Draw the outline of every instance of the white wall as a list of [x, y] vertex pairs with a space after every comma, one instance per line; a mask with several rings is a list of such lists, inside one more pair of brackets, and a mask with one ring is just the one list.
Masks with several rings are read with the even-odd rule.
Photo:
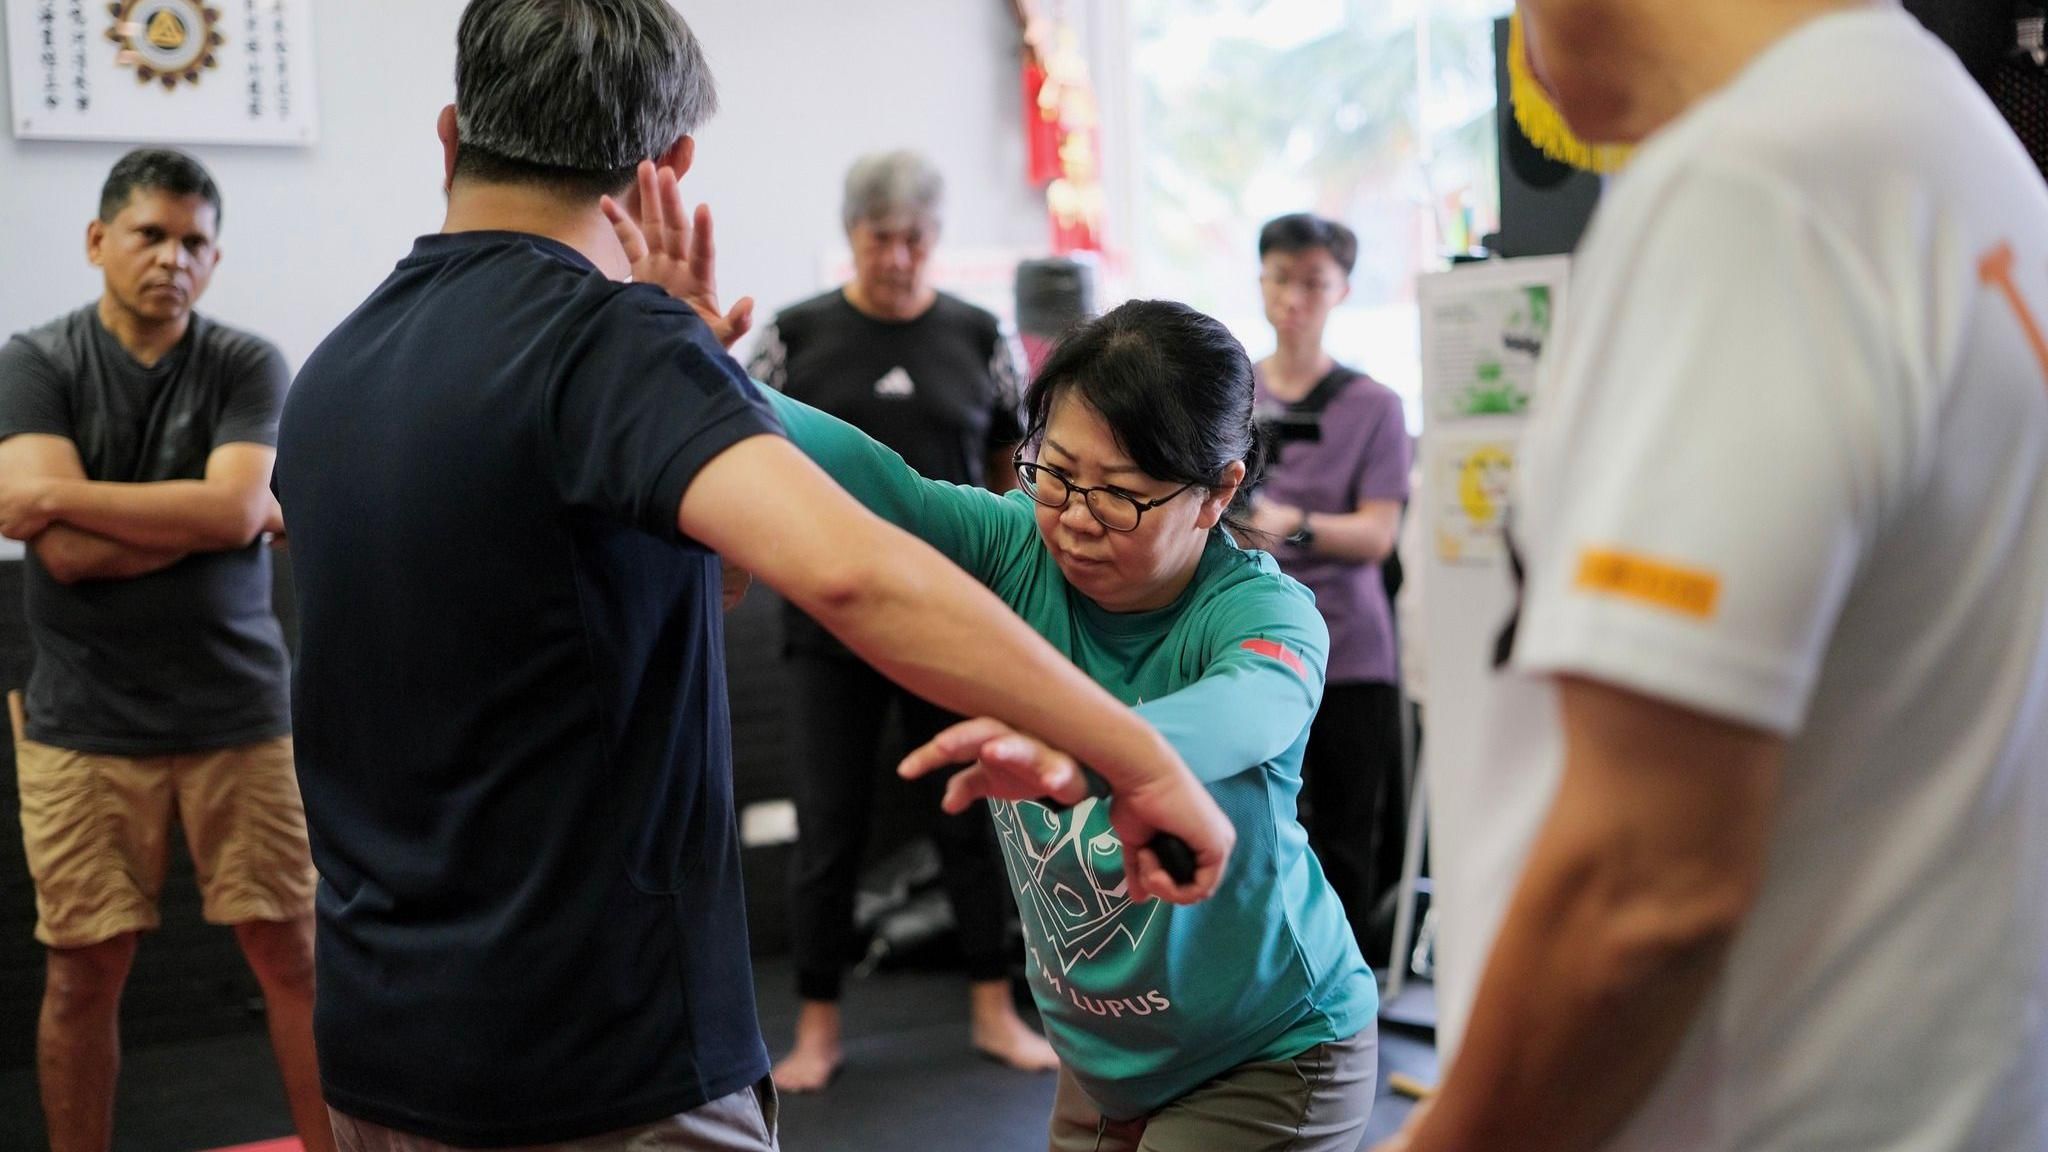
[[678, 4], [706, 45], [725, 109], [700, 134], [696, 179], [685, 184], [686, 196], [709, 201], [718, 215], [725, 294], [751, 293], [770, 311], [817, 290], [820, 255], [844, 245], [839, 213], [844, 172], [858, 155], [883, 148], [913, 147], [931, 156], [947, 178], [946, 224], [940, 252], [1002, 247], [1042, 253], [1050, 243], [1042, 196], [1026, 184], [1018, 35], [1008, 0], [681, 0]]
[[[719, 224], [721, 283], [728, 297], [752, 293], [770, 310], [816, 291], [821, 257], [841, 244], [837, 209], [844, 168], [861, 152], [900, 145], [926, 150], [949, 178], [947, 247], [1041, 249], [1046, 241], [1041, 200], [1025, 185], [1016, 33], [1006, 0], [674, 0], [706, 46], [725, 108], [699, 135], [698, 168], [685, 183], [686, 198], [711, 202]], [[274, 339], [295, 365], [379, 282], [418, 234], [437, 229], [442, 215], [435, 115], [452, 98], [453, 38], [462, 0], [320, 0], [315, 27], [321, 124], [313, 149], [193, 148], [216, 175], [225, 195], [224, 261], [201, 310]], [[83, 258], [83, 235], [107, 169], [124, 149], [120, 146], [19, 141], [0, 135], [0, 336], [37, 324], [98, 296], [99, 279]]]

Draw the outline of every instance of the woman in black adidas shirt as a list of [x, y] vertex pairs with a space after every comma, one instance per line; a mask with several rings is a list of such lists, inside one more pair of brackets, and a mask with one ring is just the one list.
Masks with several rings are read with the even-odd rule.
[[[842, 213], [856, 269], [852, 282], [784, 310], [762, 331], [750, 367], [755, 379], [854, 425], [896, 451], [926, 477], [1002, 490], [1014, 486], [1010, 456], [1021, 435], [1017, 363], [994, 315], [931, 287], [928, 258], [940, 230], [941, 177], [923, 156], [901, 151], [864, 157], [849, 170]], [[851, 941], [854, 898], [878, 775], [873, 766], [892, 701], [913, 746], [930, 738], [955, 720], [886, 681], [799, 611], [786, 610], [786, 650], [793, 678], [798, 823], [790, 911], [801, 1009], [795, 1047], [773, 1070], [783, 1092], [815, 1091], [829, 1083], [841, 1060], [839, 997]], [[973, 987], [973, 1044], [983, 1053], [1022, 1070], [1049, 1070], [1057, 1065], [1052, 1050], [1016, 1016], [1009, 986], [1005, 883], [986, 809], [980, 805], [962, 816], [942, 817], [934, 832]], [[918, 811], [937, 813], [936, 793]]]

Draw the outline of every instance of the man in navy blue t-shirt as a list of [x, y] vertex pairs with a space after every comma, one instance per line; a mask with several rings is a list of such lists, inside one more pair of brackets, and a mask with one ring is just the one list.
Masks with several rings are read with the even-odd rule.
[[[1164, 742], [939, 555], [863, 511], [792, 448], [725, 346], [746, 327], [747, 302], [721, 315], [712, 288], [708, 214], [656, 244], [687, 266], [688, 303], [627, 279], [630, 264], [601, 203], [638, 182], [628, 205], [673, 201], [714, 95], [699, 47], [665, 0], [471, 0], [458, 31], [457, 104], [441, 112], [449, 215], [315, 352], [294, 385], [282, 420], [276, 488], [292, 526], [302, 642], [293, 685], [298, 762], [319, 882], [317, 1037], [326, 1096], [343, 1150], [591, 1142], [581, 1147], [773, 1148], [773, 1097], [752, 994], [733, 808], [720, 598], [721, 554], [775, 587], [891, 676], [948, 708], [1051, 734], [1112, 782], [1132, 827], [1178, 833], [1211, 865], [1229, 852], [1230, 827]], [[1080, 777], [1068, 770], [1030, 784], [1078, 799]]]

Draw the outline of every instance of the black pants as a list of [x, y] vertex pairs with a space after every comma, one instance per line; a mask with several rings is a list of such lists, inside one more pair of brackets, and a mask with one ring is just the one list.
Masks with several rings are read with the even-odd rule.
[[856, 658], [798, 652], [789, 659], [795, 693], [793, 746], [799, 837], [793, 853], [791, 913], [798, 995], [807, 1000], [837, 1001], [852, 948], [854, 905], [877, 789], [886, 783], [915, 790], [917, 806], [931, 815], [933, 835], [970, 980], [1005, 979], [1010, 969], [1006, 935], [1007, 881], [986, 804], [978, 804], [959, 816], [945, 816], [940, 807], [944, 776], [908, 783], [877, 773], [876, 760], [890, 706], [900, 709], [903, 733], [915, 747], [958, 719], [899, 688]]
[[1400, 730], [1401, 693], [1394, 684], [1346, 683], [1329, 685], [1311, 729], [1304, 762], [1304, 819], [1312, 847], [1340, 900], [1362, 949], [1372, 937], [1367, 927], [1383, 892], [1399, 880], [1404, 848], [1405, 803]]

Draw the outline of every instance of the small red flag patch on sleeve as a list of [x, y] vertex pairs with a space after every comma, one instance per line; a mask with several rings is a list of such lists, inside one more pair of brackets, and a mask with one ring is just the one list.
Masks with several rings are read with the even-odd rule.
[[1287, 647], [1269, 639], [1251, 639], [1243, 642], [1242, 649], [1277, 660], [1289, 667], [1298, 676], [1306, 678], [1306, 670], [1301, 658]]

